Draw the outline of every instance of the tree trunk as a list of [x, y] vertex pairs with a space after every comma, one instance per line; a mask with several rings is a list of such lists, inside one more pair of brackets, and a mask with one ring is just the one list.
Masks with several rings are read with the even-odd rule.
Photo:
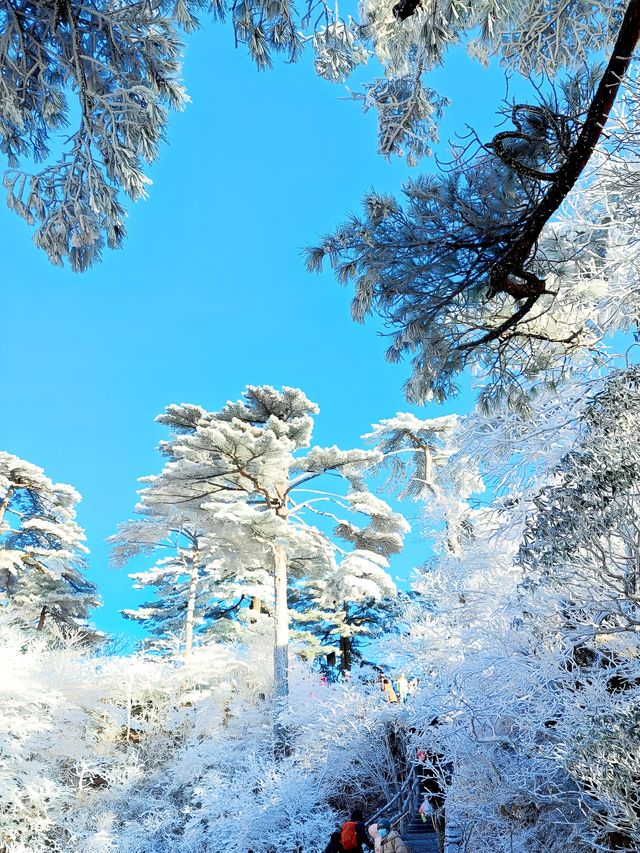
[[277, 542], [273, 545], [274, 565], [274, 723], [274, 736], [275, 752], [277, 756], [286, 756], [288, 749], [286, 728], [280, 719], [286, 710], [288, 694], [288, 654], [289, 624], [287, 591], [287, 558], [285, 544]]
[[192, 561], [189, 585], [189, 593], [185, 623], [185, 646], [184, 655], [186, 659], [191, 656], [193, 645], [193, 635], [195, 604], [197, 591], [198, 571], [198, 551], [192, 552]]
[[342, 672], [350, 672], [352, 661], [352, 638], [349, 636], [342, 636], [340, 639], [340, 647], [341, 657], [340, 668]]
[[635, 541], [630, 543], [628, 540], [624, 541], [624, 557], [623, 584], [624, 594], [630, 598], [635, 594], [637, 587], [637, 575], [638, 561], [637, 536]]
[[40, 613], [36, 631], [41, 632], [44, 628], [47, 609], [46, 606], [43, 606]]
[[5, 513], [15, 489], [15, 487], [12, 483], [8, 488], [0, 505], [0, 524], [2, 523]]
[[438, 812], [432, 815], [432, 823], [437, 836], [439, 853], [445, 853], [446, 845], [446, 841], [445, 832], [446, 830], [444, 808]]
[[[640, 0], [629, 1], [609, 62], [594, 95], [576, 142], [541, 200], [519, 226], [521, 233], [495, 265], [491, 273], [490, 293], [494, 295], [501, 292], [508, 293], [519, 299], [524, 297], [527, 293], [513, 293], [513, 276], [523, 279], [524, 268], [539, 238], [543, 228], [573, 188], [587, 165], [603, 132], [621, 85], [626, 75], [640, 37]], [[532, 307], [544, 290], [544, 282], [532, 275], [532, 280], [527, 280], [529, 299]], [[503, 323], [497, 328], [483, 337], [482, 343], [489, 342], [497, 333], [501, 334], [507, 329]], [[525, 303], [513, 317], [524, 310]], [[532, 293], [531, 286], [534, 278], [534, 288]]]

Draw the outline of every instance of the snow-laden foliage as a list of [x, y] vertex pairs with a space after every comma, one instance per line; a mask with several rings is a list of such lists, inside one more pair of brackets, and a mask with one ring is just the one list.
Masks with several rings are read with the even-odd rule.
[[[73, 2], [69, 0], [41, 3], [10, 0], [0, 7], [0, 144], [10, 166], [4, 180], [9, 206], [30, 223], [38, 225], [34, 239], [56, 265], [68, 258], [73, 269], [84, 270], [100, 257], [103, 247], [119, 248], [125, 234], [125, 212], [117, 193], [120, 189], [133, 199], [144, 198], [149, 180], [143, 173], [143, 164], [154, 160], [167, 123], [167, 107], [182, 108], [187, 98], [179, 80], [181, 46], [168, 3]], [[72, 121], [77, 123], [58, 157], [51, 153], [59, 148], [58, 136]], [[182, 1], [177, 8], [188, 8]]]
[[422, 669], [422, 691], [412, 722], [417, 731], [415, 746], [426, 751], [445, 792], [447, 821], [462, 828], [469, 851], [544, 851], [633, 850], [640, 835], [636, 794], [631, 781], [638, 770], [637, 702], [640, 671], [635, 654], [609, 666], [576, 654], [567, 634], [552, 627], [533, 630], [518, 582], [520, 576], [513, 562], [514, 545], [499, 550], [484, 543], [466, 558], [463, 565], [441, 564], [420, 582], [417, 588], [433, 602], [433, 612], [423, 614], [411, 625], [412, 645], [403, 649]]
[[38, 467], [6, 452], [0, 452], [0, 605], [22, 624], [38, 630], [48, 629], [52, 624], [74, 633], [81, 628], [86, 638], [92, 633], [86, 624], [90, 610], [100, 604], [95, 585], [85, 577], [84, 557], [88, 552], [84, 532], [76, 520], [76, 508], [81, 496], [71, 486], [54, 482]]
[[590, 402], [582, 421], [582, 434], [576, 446], [555, 469], [552, 483], [540, 491], [534, 502], [536, 510], [525, 532], [520, 558], [526, 569], [527, 582], [534, 590], [543, 586], [548, 597], [550, 587], [556, 588], [563, 622], [570, 623], [577, 643], [616, 645], [618, 637], [623, 650], [637, 631], [640, 601], [638, 597], [638, 546], [640, 542], [640, 445], [638, 438], [640, 403], [640, 370], [633, 366], [609, 377], [603, 390]]
[[221, 848], [232, 853], [290, 851], [321, 851], [335, 826], [353, 804], [384, 802], [392, 790], [398, 774], [387, 743], [395, 715], [375, 695], [354, 686], [324, 685], [305, 669], [297, 668], [292, 679], [290, 718], [291, 754], [280, 762], [274, 761], [271, 740], [270, 666], [264, 642], [243, 648], [213, 644], [197, 649], [188, 664], [154, 656], [102, 657], [85, 656], [72, 642], [62, 640], [55, 648], [38, 637], [27, 640], [0, 616], [0, 643], [4, 665], [0, 688], [2, 772], [0, 787], [0, 835], [5, 853], [88, 850], [92, 853], [197, 853]]
[[376, 110], [378, 118], [378, 149], [387, 159], [394, 155], [405, 157], [409, 166], [416, 166], [420, 158], [431, 156], [431, 144], [439, 141], [438, 125], [449, 102], [447, 98], [441, 96], [434, 90], [424, 85], [422, 77], [423, 67], [419, 65], [413, 73], [397, 78], [383, 77], [365, 85], [363, 91], [354, 93], [354, 99], [361, 101], [365, 112], [371, 109]]
[[[9, 162], [4, 181], [9, 206], [35, 228], [35, 241], [56, 265], [68, 260], [74, 270], [83, 271], [100, 258], [104, 247], [120, 248], [126, 233], [122, 193], [134, 201], [146, 197], [150, 181], [143, 169], [157, 158], [161, 141], [165, 137], [170, 109], [181, 110], [189, 100], [180, 80], [183, 49], [180, 33], [197, 28], [203, 15], [230, 19], [237, 41], [243, 42], [259, 69], [271, 66], [273, 54], [281, 53], [290, 61], [296, 58], [302, 45], [301, 20], [289, 0], [274, 4], [260, 0], [241, 2], [190, 0], [130, 3], [117, 0], [53, 0], [49, 3], [9, 0], [0, 5], [0, 148]], [[340, 49], [341, 32], [347, 37], [342, 64], [347, 71], [367, 56], [346, 35], [351, 32], [329, 12], [322, 15], [324, 34], [318, 24], [317, 44], [319, 71], [331, 78]], [[323, 63], [323, 43], [329, 60]]]
[[358, 65], [366, 63], [368, 58], [368, 52], [360, 41], [358, 31], [353, 21], [350, 17], [346, 22], [340, 19], [333, 20], [320, 28], [313, 35], [312, 42], [315, 55], [315, 68], [319, 76], [334, 82], [344, 81], [354, 70]]
[[312, 49], [317, 74], [340, 83], [375, 53], [385, 74], [367, 83], [357, 97], [379, 112], [379, 149], [385, 156], [404, 155], [411, 164], [430, 153], [446, 98], [425, 84], [425, 73], [445, 60], [448, 49], [461, 44], [483, 62], [494, 56], [521, 75], [536, 73], [553, 77], [591, 64], [595, 55], [608, 55], [625, 20], [625, 2], [520, 0], [469, 2], [465, 0], [362, 0], [358, 22], [335, 7], [306, 0], [298, 10], [289, 0], [273, 3], [261, 0], [239, 2], [188, 0], [130, 3], [117, 0], [53, 0], [49, 3], [8, 0], [0, 6], [0, 145], [10, 165], [4, 179], [9, 206], [36, 228], [35, 241], [57, 265], [68, 259], [73, 269], [83, 270], [99, 259], [105, 246], [119, 248], [125, 235], [123, 194], [134, 200], [145, 197], [149, 180], [143, 169], [156, 158], [167, 128], [169, 109], [182, 109], [188, 100], [180, 79], [183, 46], [180, 38], [210, 17], [229, 21], [236, 42], [244, 45], [258, 68], [269, 68], [275, 55], [297, 60], [307, 42]]
[[9, 0], [0, 6], [0, 148], [7, 156], [9, 168], [4, 180], [9, 206], [29, 223], [37, 225], [35, 241], [57, 265], [68, 259], [73, 269], [82, 271], [99, 259], [105, 246], [119, 248], [125, 235], [125, 213], [120, 192], [135, 200], [146, 197], [149, 180], [142, 169], [156, 158], [167, 127], [169, 109], [182, 109], [189, 100], [180, 80], [182, 53], [181, 30], [192, 31], [205, 10], [222, 19], [228, 13], [238, 38], [245, 42], [258, 67], [269, 66], [272, 52], [282, 52], [290, 59], [297, 55], [301, 41], [289, 2], [206, 3], [201, 0], [166, 0], [135, 3], [112, 0], [53, 0], [49, 3]]
[[458, 42], [467, 43], [472, 54], [486, 59], [497, 53], [522, 74], [543, 73], [553, 76], [563, 67], [575, 67], [591, 60], [593, 53], [601, 50], [609, 44], [617, 32], [625, 6], [623, 2], [593, 2], [589, 0], [575, 0], [569, 4], [539, 0], [482, 0], [472, 3], [467, 0], [402, 0], [394, 5], [377, 0], [361, 0], [362, 20], [371, 32], [378, 58], [391, 74], [401, 75], [406, 71], [410, 56], [417, 51], [421, 52], [429, 68], [444, 61], [446, 51]]

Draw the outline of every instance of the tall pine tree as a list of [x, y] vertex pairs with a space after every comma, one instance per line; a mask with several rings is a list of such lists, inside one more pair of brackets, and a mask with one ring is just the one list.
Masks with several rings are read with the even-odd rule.
[[141, 504], [149, 514], [196, 513], [203, 523], [203, 536], [199, 546], [203, 560], [220, 559], [223, 566], [230, 561], [236, 583], [250, 582], [250, 574], [259, 566], [269, 571], [274, 629], [274, 692], [276, 704], [275, 738], [277, 750], [283, 747], [287, 736], [279, 720], [288, 692], [288, 656], [289, 634], [288, 588], [290, 579], [322, 578], [328, 583], [341, 574], [341, 560], [355, 550], [361, 565], [368, 560], [379, 569], [379, 557], [399, 552], [408, 526], [403, 517], [369, 492], [363, 478], [370, 468], [381, 461], [381, 453], [370, 450], [309, 447], [317, 407], [299, 390], [285, 387], [280, 391], [268, 386], [248, 386], [243, 399], [212, 413], [193, 405], [171, 405], [157, 420], [172, 429], [171, 439], [160, 446], [167, 460], [161, 475], [145, 478], [146, 487], [141, 494]]

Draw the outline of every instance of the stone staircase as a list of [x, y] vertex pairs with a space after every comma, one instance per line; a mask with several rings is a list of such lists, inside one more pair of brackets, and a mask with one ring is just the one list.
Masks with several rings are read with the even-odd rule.
[[427, 821], [423, 822], [417, 810], [413, 814], [404, 832], [403, 837], [411, 852], [412, 853], [438, 853], [438, 847], [437, 836], [434, 830], [430, 816], [427, 817]]

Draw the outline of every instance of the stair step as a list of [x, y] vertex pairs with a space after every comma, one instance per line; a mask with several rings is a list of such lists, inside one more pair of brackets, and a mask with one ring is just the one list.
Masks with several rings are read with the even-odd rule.
[[436, 835], [406, 833], [404, 838], [412, 853], [438, 853], [438, 844]]

